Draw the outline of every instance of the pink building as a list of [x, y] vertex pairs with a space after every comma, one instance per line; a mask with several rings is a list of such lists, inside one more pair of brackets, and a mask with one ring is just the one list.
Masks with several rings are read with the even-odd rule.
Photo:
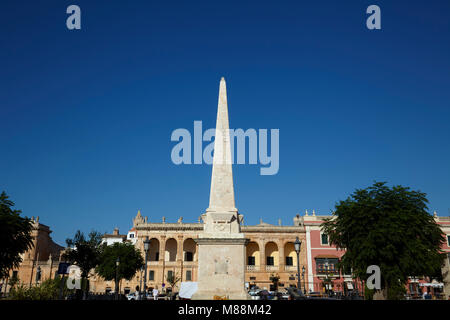
[[[322, 232], [320, 226], [324, 219], [331, 216], [317, 216], [314, 211], [308, 215], [307, 211], [302, 218], [306, 233], [307, 261], [307, 280], [306, 287], [309, 292], [318, 292], [323, 293], [327, 289], [332, 290], [338, 293], [346, 294], [355, 290], [362, 294], [363, 286], [361, 282], [352, 278], [350, 269], [347, 274], [342, 274], [337, 270], [336, 265], [345, 252], [345, 250], [337, 250], [336, 247], [330, 245], [327, 235]], [[446, 242], [442, 248], [446, 252], [448, 257], [443, 270], [444, 278], [444, 283], [440, 283], [433, 279], [421, 278], [411, 278], [407, 286], [408, 292], [411, 296], [421, 296], [424, 291], [428, 291], [434, 294], [440, 294], [445, 292], [446, 296], [450, 296], [450, 274], [449, 270], [450, 248], [450, 217], [438, 217], [436, 213], [434, 215], [436, 221], [441, 227], [446, 236]]]

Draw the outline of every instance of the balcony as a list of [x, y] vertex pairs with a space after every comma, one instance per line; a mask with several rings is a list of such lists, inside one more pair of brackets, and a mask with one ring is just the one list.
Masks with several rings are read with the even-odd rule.
[[277, 271], [279, 270], [279, 266], [277, 265], [266, 265], [266, 271]]
[[259, 266], [253, 265], [247, 265], [247, 271], [259, 271]]
[[285, 271], [297, 271], [297, 267], [296, 266], [288, 265], [290, 266], [286, 265], [285, 267]]

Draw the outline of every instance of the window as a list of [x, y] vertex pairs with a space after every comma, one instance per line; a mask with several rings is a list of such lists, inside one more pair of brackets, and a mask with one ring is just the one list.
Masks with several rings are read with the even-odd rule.
[[286, 266], [293, 266], [293, 258], [289, 256], [287, 256], [286, 259]]
[[167, 279], [169, 279], [173, 278], [173, 271], [172, 270], [168, 270], [167, 275]]
[[134, 238], [134, 234], [132, 232], [130, 235], [130, 238]]
[[274, 266], [274, 257], [268, 256], [266, 259], [266, 265], [269, 266]]
[[250, 280], [256, 280], [256, 277], [250, 277]]
[[248, 260], [247, 264], [251, 266], [254, 266], [255, 264], [255, 257], [251, 256], [248, 256]]
[[155, 260], [153, 261], [159, 261], [159, 252], [155, 252]]
[[328, 239], [328, 235], [323, 233], [321, 235], [321, 244], [323, 245], [327, 245], [329, 244]]
[[192, 281], [192, 272], [191, 270], [187, 270], [186, 273], [186, 281]]
[[149, 273], [149, 281], [154, 281], [154, 270], [150, 270]]
[[449, 247], [450, 245], [450, 235], [447, 235], [447, 243]]
[[185, 254], [185, 261], [189, 262], [193, 261], [193, 253], [191, 252], [186, 251]]
[[[316, 272], [319, 274], [326, 274], [324, 273], [333, 274], [338, 274], [338, 267], [337, 269], [338, 259], [336, 258], [316, 258]], [[328, 267], [325, 266], [328, 264]]]

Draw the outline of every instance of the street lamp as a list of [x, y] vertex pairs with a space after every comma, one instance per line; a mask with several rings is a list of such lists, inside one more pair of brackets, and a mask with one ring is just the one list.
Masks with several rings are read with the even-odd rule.
[[305, 266], [303, 266], [302, 269], [302, 276], [303, 280], [304, 294], [306, 294], [306, 287], [305, 272]]
[[118, 272], [120, 263], [120, 259], [121, 258], [117, 257], [116, 264], [116, 269], [115, 286], [115, 299], [118, 300], [119, 283], [119, 277]]
[[300, 269], [299, 256], [301, 248], [301, 242], [297, 236], [296, 239], [294, 243], [294, 247], [297, 255], [297, 277], [298, 275], [297, 282], [297, 287], [300, 294], [302, 294], [301, 287], [300, 273]]
[[41, 268], [42, 267], [38, 266], [36, 272], [36, 285], [40, 282], [41, 278]]
[[328, 283], [329, 279], [328, 275], [328, 271], [329, 265], [328, 260], [327, 258], [324, 265], [325, 267], [325, 272], [326, 276], [325, 289], [327, 296], [328, 294]]
[[148, 237], [146, 237], [144, 241], [145, 263], [144, 261], [144, 297], [145, 301], [147, 297], [147, 264], [148, 254], [150, 243], [150, 241]]
[[140, 269], [140, 276], [139, 291], [139, 299], [141, 299], [142, 285], [142, 280], [144, 268], [143, 264]]

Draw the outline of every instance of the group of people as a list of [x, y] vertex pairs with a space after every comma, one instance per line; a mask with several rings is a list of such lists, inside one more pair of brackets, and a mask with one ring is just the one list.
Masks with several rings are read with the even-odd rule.
[[[149, 287], [151, 288], [146, 287], [144, 293], [146, 292], [147, 299], [151, 299], [152, 296], [154, 300], [158, 300], [159, 292], [158, 287], [153, 288]], [[139, 300], [144, 299], [143, 295], [144, 294], [140, 292], [139, 287], [138, 285], [136, 288], [137, 299]]]

